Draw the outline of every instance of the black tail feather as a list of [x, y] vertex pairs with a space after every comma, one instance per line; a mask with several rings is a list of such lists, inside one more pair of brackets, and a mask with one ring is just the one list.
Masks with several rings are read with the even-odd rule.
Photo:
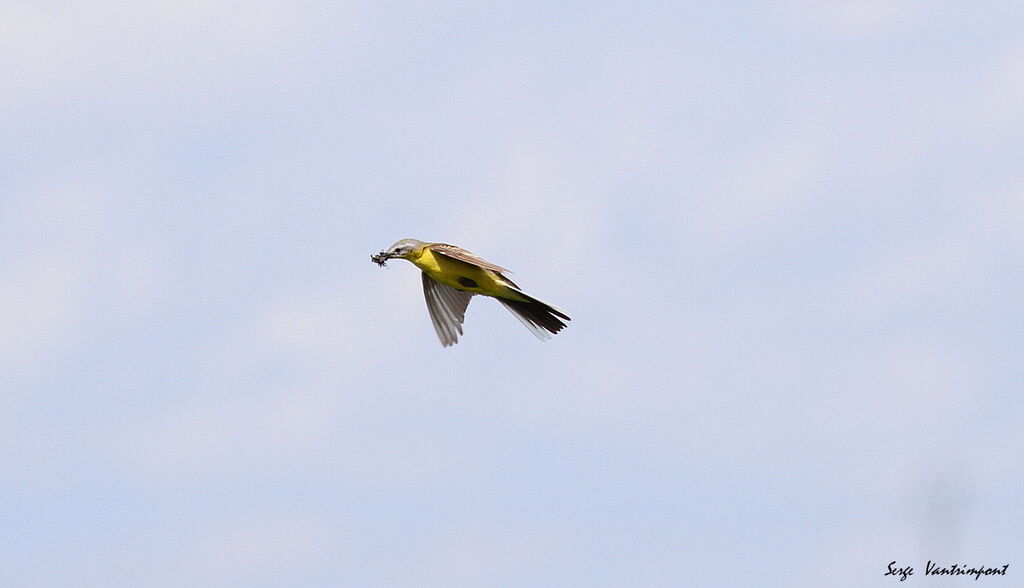
[[553, 334], [557, 333], [567, 326], [560, 318], [567, 321], [571, 320], [567, 315], [545, 303], [533, 298], [529, 301], [519, 301], [507, 299], [501, 299], [502, 303], [520, 318], [540, 327]]

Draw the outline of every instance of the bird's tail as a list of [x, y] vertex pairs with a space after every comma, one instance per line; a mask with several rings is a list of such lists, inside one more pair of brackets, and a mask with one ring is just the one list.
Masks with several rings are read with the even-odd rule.
[[518, 294], [528, 299], [527, 301], [521, 301], [502, 298], [497, 298], [506, 308], [536, 336], [542, 341], [549, 339], [567, 326], [561, 319], [567, 321], [571, 320], [563, 311], [549, 304], [517, 290]]

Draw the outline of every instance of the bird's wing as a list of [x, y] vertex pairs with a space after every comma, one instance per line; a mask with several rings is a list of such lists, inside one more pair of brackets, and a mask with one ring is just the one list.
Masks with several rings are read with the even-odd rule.
[[461, 261], [498, 272], [510, 272], [507, 269], [489, 262], [478, 256], [462, 248], [452, 245], [440, 243], [436, 243], [429, 246], [433, 252]]
[[473, 293], [456, 289], [436, 281], [425, 273], [421, 273], [425, 300], [433, 325], [442, 344], [447, 347], [457, 343], [459, 334], [461, 336], [465, 312]]

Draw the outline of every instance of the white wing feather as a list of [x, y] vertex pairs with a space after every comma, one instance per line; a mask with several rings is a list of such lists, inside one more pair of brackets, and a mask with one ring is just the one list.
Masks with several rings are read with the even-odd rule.
[[456, 289], [436, 281], [425, 273], [421, 273], [426, 304], [436, 332], [443, 346], [448, 347], [458, 342], [458, 336], [462, 334], [462, 325], [464, 321], [465, 312], [474, 293]]

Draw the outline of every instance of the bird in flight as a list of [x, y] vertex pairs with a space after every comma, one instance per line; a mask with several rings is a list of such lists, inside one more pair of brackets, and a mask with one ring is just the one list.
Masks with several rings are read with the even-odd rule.
[[493, 297], [504, 306], [540, 340], [546, 340], [566, 327], [565, 321], [571, 320], [562, 310], [527, 294], [502, 273], [509, 271], [457, 246], [441, 243], [427, 243], [413, 239], [402, 239], [383, 251], [371, 256], [371, 261], [384, 268], [388, 259], [406, 259], [422, 270], [421, 278], [428, 311], [440, 341], [446, 348], [458, 342], [467, 305], [474, 294]]

